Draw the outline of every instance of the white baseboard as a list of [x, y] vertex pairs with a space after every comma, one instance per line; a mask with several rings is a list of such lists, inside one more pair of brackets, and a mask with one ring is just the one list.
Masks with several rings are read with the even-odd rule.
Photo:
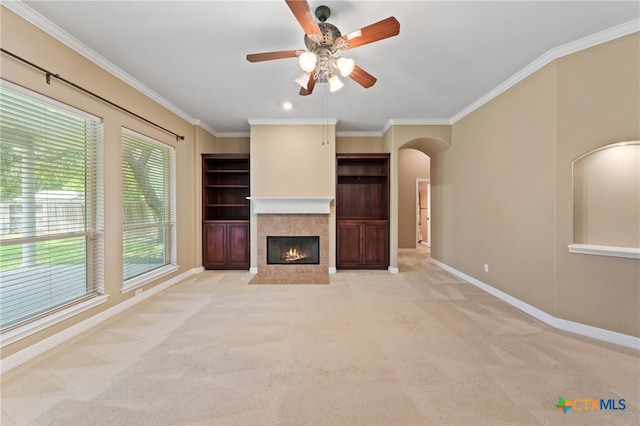
[[256, 267], [250, 267], [249, 272], [250, 274], [254, 274], [254, 275], [258, 273], [258, 268]]
[[388, 270], [391, 274], [397, 274], [399, 273], [399, 269], [398, 267], [394, 267], [390, 266], [389, 265]]
[[441, 262], [431, 258], [431, 262], [443, 269], [513, 306], [518, 309], [554, 328], [603, 341], [638, 350], [640, 350], [640, 338], [575, 322], [555, 317], [539, 309], [501, 291], [479, 280], [453, 268]]
[[178, 283], [190, 276], [198, 274], [201, 268], [193, 268], [177, 276], [147, 290], [129, 299], [95, 315], [56, 334], [42, 340], [16, 353], [6, 357], [1, 360], [0, 369], [0, 375], [4, 374], [46, 352], [90, 329], [134, 306], [160, 292]]
[[337, 272], [337, 268], [335, 267], [329, 267], [328, 269], [328, 273], [331, 274], [336, 274]]

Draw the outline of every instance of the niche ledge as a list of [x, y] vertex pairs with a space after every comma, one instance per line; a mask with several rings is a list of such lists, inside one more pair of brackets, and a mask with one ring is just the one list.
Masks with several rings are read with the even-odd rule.
[[627, 258], [636, 259], [640, 259], [640, 248], [633, 248], [609, 246], [586, 244], [571, 244], [567, 246], [571, 253], [582, 254]]

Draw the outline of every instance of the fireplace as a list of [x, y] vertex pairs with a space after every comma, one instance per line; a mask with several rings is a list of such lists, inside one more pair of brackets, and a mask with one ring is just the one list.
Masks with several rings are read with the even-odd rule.
[[276, 264], [283, 265], [288, 265], [311, 264], [318, 265], [320, 260], [319, 249], [320, 245], [319, 236], [266, 236], [267, 248], [266, 252], [267, 256], [267, 264], [272, 265]]

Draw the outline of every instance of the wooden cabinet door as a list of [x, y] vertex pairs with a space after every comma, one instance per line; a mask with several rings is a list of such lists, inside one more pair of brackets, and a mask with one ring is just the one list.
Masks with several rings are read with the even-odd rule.
[[337, 239], [336, 243], [337, 247], [337, 268], [351, 268], [358, 267], [361, 262], [361, 226], [357, 223], [337, 223]]
[[375, 268], [386, 268], [389, 264], [389, 225], [386, 223], [381, 224], [375, 223], [362, 223], [363, 244], [362, 257], [362, 262], [366, 267]]
[[203, 263], [206, 269], [214, 269], [222, 267], [226, 264], [226, 255], [225, 251], [226, 243], [226, 224], [208, 223], [203, 225]]
[[386, 269], [389, 265], [389, 223], [385, 221], [381, 222], [368, 222], [350, 221], [348, 222], [337, 223], [337, 240], [336, 238], [337, 252], [336, 266], [340, 269]]
[[241, 269], [248, 269], [250, 261], [249, 240], [249, 223], [231, 223], [227, 225], [227, 263], [229, 267]]

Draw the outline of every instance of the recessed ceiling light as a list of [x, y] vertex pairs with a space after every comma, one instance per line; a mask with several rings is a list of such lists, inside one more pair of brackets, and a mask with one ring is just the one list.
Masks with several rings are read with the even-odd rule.
[[285, 110], [291, 110], [293, 106], [291, 102], [284, 102], [283, 105], [282, 105]]

